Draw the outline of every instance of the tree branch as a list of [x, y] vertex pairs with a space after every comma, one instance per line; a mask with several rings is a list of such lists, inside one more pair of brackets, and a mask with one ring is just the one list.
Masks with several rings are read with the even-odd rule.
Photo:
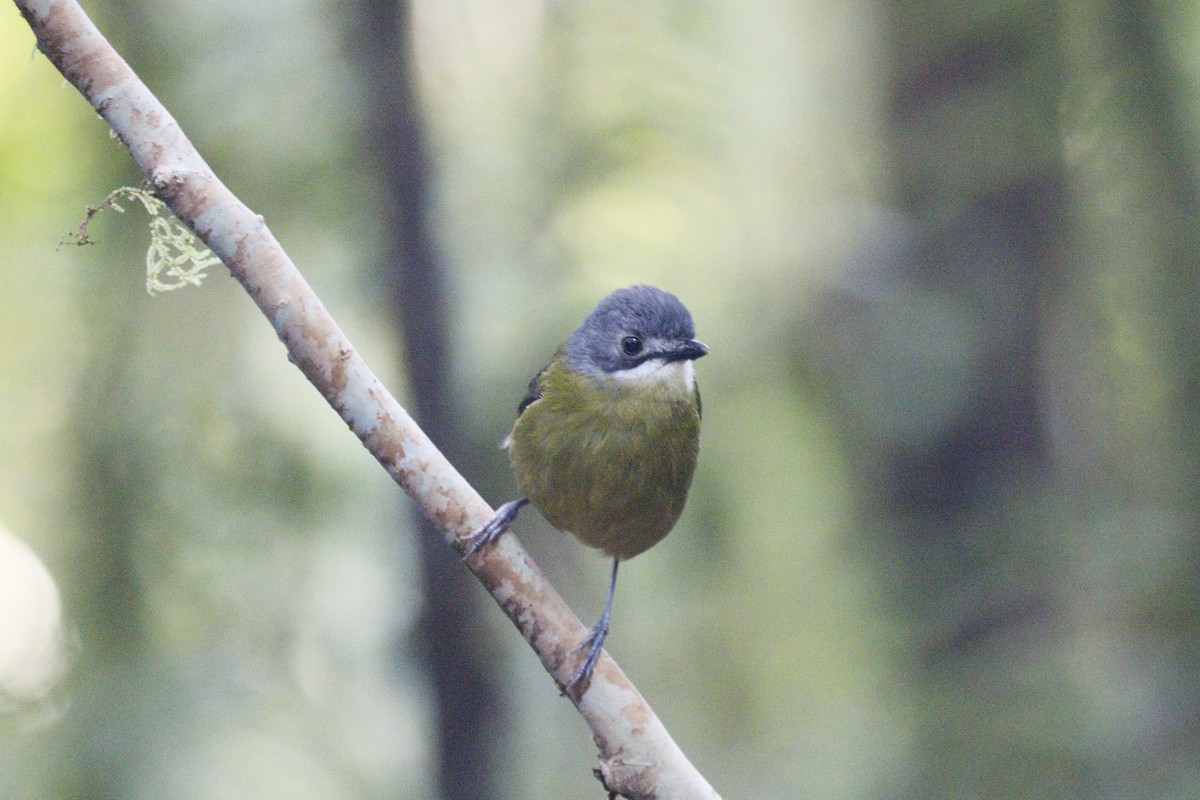
[[[215, 252], [267, 317], [294, 362], [372, 454], [460, 553], [462, 539], [488, 521], [493, 511], [436, 448], [373, 374], [259, 217], [233, 195], [204, 162], [173, 119], [73, 0], [14, 0], [38, 39], [38, 47], [114, 129], [165, 204]], [[679, 749], [652, 710], [612, 659], [602, 654], [587, 692], [571, 698], [591, 729], [600, 754], [600, 775], [609, 789], [630, 798], [720, 798]], [[574, 649], [587, 631], [512, 535], [504, 537], [466, 562], [522, 634], [560, 687], [571, 679], [577, 658]]]

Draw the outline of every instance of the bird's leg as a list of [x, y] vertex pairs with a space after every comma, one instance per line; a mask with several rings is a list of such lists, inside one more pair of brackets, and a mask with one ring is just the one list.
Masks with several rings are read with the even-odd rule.
[[619, 558], [614, 557], [607, 597], [601, 616], [591, 629], [588, 635], [576, 649], [576, 653], [585, 649], [585, 657], [565, 690], [569, 692], [582, 682], [589, 682], [590, 678], [608, 632], [615, 591]]
[[463, 558], [467, 558], [486, 545], [492, 542], [510, 526], [515, 519], [520, 509], [530, 501], [525, 498], [521, 498], [504, 504], [498, 509], [492, 519], [467, 539], [467, 544]]

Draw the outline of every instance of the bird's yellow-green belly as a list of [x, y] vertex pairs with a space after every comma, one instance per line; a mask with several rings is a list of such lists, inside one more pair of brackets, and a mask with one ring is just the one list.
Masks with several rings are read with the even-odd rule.
[[518, 488], [556, 528], [573, 533], [584, 543], [622, 559], [638, 555], [665, 537], [681, 514], [698, 456], [699, 418], [693, 401], [663, 396], [637, 397], [631, 392], [605, 392], [603, 397], [589, 397], [585, 402], [559, 403], [550, 391], [524, 411], [514, 427], [510, 451]]

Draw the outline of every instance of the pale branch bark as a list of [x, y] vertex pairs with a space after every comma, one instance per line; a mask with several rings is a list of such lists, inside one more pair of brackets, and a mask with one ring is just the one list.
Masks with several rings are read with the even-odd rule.
[[[219, 256], [267, 317], [294, 362], [372, 454], [460, 553], [463, 539], [490, 519], [492, 510], [434, 446], [364, 362], [263, 222], [216, 177], [169, 114], [73, 0], [14, 0], [37, 37], [38, 47], [116, 132], [165, 204]], [[600, 773], [608, 789], [630, 798], [720, 798], [674, 742], [655, 714], [616, 664], [606, 653], [597, 663], [591, 685], [582, 697], [571, 698], [591, 729], [600, 754]], [[571, 679], [578, 657], [574, 650], [587, 631], [515, 539], [507, 535], [466, 562], [522, 634], [560, 688]]]

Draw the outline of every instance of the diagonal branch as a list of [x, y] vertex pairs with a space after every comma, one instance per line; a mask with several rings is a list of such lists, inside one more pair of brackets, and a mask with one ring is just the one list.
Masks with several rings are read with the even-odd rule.
[[[252, 297], [286, 347], [288, 355], [378, 461], [438, 528], [450, 545], [462, 552], [461, 540], [491, 518], [491, 509], [441, 454], [366, 365], [258, 215], [236, 198], [208, 167], [172, 117], [101, 34], [74, 0], [16, 0], [16, 4], [36, 35], [39, 48], [112, 127], [165, 204], [208, 245]], [[591, 729], [601, 757], [599, 773], [609, 789], [630, 798], [720, 798], [675, 744], [655, 714], [611, 658], [600, 657], [589, 690], [573, 701]], [[571, 679], [576, 659], [574, 648], [587, 631], [513, 537], [505, 536], [493, 547], [469, 558], [467, 564], [524, 636], [560, 687]]]

